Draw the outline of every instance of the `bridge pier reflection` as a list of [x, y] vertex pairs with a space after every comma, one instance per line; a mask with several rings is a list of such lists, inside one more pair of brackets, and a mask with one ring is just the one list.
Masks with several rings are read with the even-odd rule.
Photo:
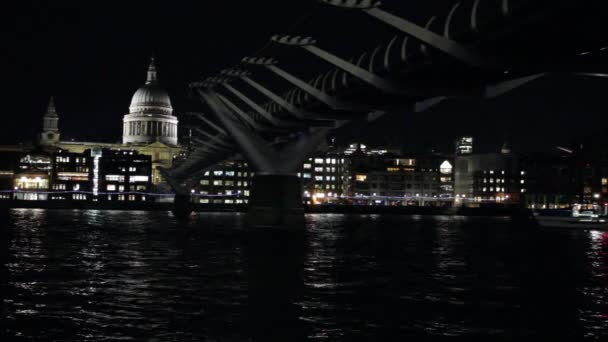
[[303, 272], [307, 247], [307, 241], [304, 233], [294, 233], [281, 230], [258, 232], [252, 232], [248, 234], [244, 251], [247, 262], [248, 276], [249, 316], [249, 331], [253, 341], [295, 341], [293, 336], [298, 336], [300, 341], [306, 340], [307, 332], [306, 322], [300, 319], [302, 315], [302, 307], [296, 303], [302, 301], [304, 290]]
[[193, 206], [191, 196], [182, 194], [176, 194], [174, 201], [173, 207], [172, 211], [175, 217], [179, 219], [186, 219], [192, 214], [193, 210]]
[[303, 230], [305, 221], [300, 180], [296, 175], [261, 175], [257, 174], [254, 179], [246, 221], [248, 225], [253, 227], [262, 226], [285, 227], [289, 230]]

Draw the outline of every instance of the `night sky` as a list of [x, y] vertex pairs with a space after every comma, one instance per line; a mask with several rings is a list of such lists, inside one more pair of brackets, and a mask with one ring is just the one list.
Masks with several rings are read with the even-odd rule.
[[[313, 0], [274, 0], [252, 1], [222, 0], [189, 2], [168, 1], [162, 3], [129, 1], [116, 4], [98, 2], [97, 6], [58, 3], [13, 2], [5, 9], [2, 24], [5, 36], [2, 60], [4, 84], [3, 123], [0, 144], [32, 141], [39, 129], [49, 96], [55, 95], [63, 139], [115, 142], [121, 141], [122, 117], [127, 111], [132, 95], [144, 82], [150, 55], [156, 54], [160, 83], [170, 93], [177, 114], [202, 108], [187, 96], [187, 83], [213, 75], [266, 45], [270, 36], [287, 31], [313, 34], [334, 51], [346, 56], [374, 48], [377, 36], [386, 38], [386, 28], [359, 14], [323, 8]], [[608, 114], [604, 104], [608, 90], [608, 79], [591, 79], [562, 75], [547, 77], [497, 100], [451, 100], [425, 113], [396, 112], [371, 125], [363, 132], [348, 132], [341, 135], [341, 141], [358, 140], [378, 144], [400, 144], [408, 151], [422, 151], [430, 147], [451, 152], [451, 145], [456, 136], [466, 134], [475, 136], [481, 150], [497, 150], [507, 134], [516, 151], [543, 151], [558, 145], [567, 145], [575, 136], [608, 128]], [[405, 1], [386, 0], [389, 9], [399, 3], [412, 20], [422, 24], [438, 7], [442, 11], [449, 7], [446, 0]], [[319, 64], [309, 58], [290, 57], [289, 70], [301, 76], [313, 75]], [[294, 31], [294, 23], [300, 24]]]

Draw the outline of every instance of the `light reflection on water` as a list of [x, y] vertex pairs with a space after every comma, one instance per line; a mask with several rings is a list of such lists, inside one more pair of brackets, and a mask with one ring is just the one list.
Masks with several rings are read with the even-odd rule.
[[307, 215], [307, 235], [301, 236], [268, 232], [245, 232], [240, 214], [201, 214], [188, 223], [178, 223], [167, 213], [80, 211], [13, 210], [1, 214], [3, 247], [0, 289], [5, 340], [109, 340], [212, 340], [223, 341], [272, 340], [293, 341], [318, 339], [352, 341], [400, 340], [449, 336], [518, 339], [529, 337], [569, 341], [608, 336], [608, 233], [564, 230], [547, 231], [515, 226], [508, 220], [458, 217]]

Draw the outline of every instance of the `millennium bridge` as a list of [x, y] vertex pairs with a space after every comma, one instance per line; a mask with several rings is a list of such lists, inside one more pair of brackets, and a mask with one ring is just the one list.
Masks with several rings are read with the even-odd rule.
[[[408, 18], [408, 5], [405, 1], [382, 2], [371, 0], [311, 0], [312, 14], [305, 15], [285, 33], [270, 37], [262, 48], [248, 56], [238, 56], [239, 62], [190, 85], [191, 94], [208, 108], [202, 113], [191, 113], [195, 149], [186, 159], [163, 172], [176, 193], [175, 212], [181, 216], [190, 214], [190, 190], [207, 169], [220, 162], [242, 154], [255, 173], [246, 221], [255, 226], [296, 226], [304, 220], [300, 181], [296, 174], [302, 164], [335, 129], [372, 122], [385, 115], [405, 115], [423, 112], [453, 99], [476, 101], [493, 99], [550, 74], [559, 74], [565, 77], [607, 77], [606, 61], [608, 56], [607, 5], [605, 1], [557, 0], [495, 0], [425, 1], [425, 7], [436, 8], [428, 18]], [[336, 31], [317, 33], [315, 22], [331, 22]], [[355, 22], [358, 29], [350, 31], [343, 22]], [[349, 51], [360, 51], [352, 55], [344, 55], [345, 46]]]

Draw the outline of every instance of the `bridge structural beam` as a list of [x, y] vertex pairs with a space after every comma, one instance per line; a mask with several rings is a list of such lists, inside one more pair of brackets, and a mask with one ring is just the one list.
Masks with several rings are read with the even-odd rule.
[[263, 117], [274, 125], [278, 127], [293, 127], [297, 126], [297, 125], [288, 121], [279, 119], [271, 114], [255, 102], [238, 90], [229, 84], [226, 83], [222, 86], [230, 92], [240, 100], [242, 101]]
[[273, 150], [257, 133], [250, 130], [231, 113], [231, 109], [222, 100], [219, 95], [210, 89], [198, 89], [197, 91], [210, 108], [212, 112], [225, 127], [228, 132], [234, 139], [256, 172], [253, 182], [246, 221], [249, 225], [257, 227], [275, 227], [304, 229], [304, 216], [301, 183], [297, 175], [302, 163], [326, 137], [332, 128], [321, 128], [311, 133], [301, 133], [295, 141], [289, 143], [280, 151]]
[[316, 41], [309, 37], [274, 36], [271, 40], [277, 43], [285, 45], [298, 46], [318, 57], [342, 70], [351, 75], [387, 93], [402, 94], [406, 91], [398, 84], [392, 81], [379, 76], [350, 62], [339, 57], [314, 45]]
[[332, 97], [307, 83], [275, 65], [267, 65], [266, 68], [277, 75], [286, 80], [298, 88], [309, 94], [321, 102], [325, 104], [334, 110], [355, 110], [358, 108], [351, 104], [347, 104]]
[[309, 120], [320, 119], [324, 119], [324, 117], [319, 115], [315, 115], [311, 113], [306, 112], [296, 107], [278, 95], [257, 82], [248, 77], [243, 77], [242, 80], [260, 92], [271, 100], [275, 102], [280, 106], [289, 112], [295, 117], [299, 119]]
[[450, 39], [393, 14], [379, 8], [382, 2], [373, 0], [320, 0], [323, 2], [330, 5], [339, 7], [362, 10], [369, 15], [434, 48], [447, 54], [471, 66], [478, 67], [484, 66], [488, 64], [486, 60], [474, 50]]

